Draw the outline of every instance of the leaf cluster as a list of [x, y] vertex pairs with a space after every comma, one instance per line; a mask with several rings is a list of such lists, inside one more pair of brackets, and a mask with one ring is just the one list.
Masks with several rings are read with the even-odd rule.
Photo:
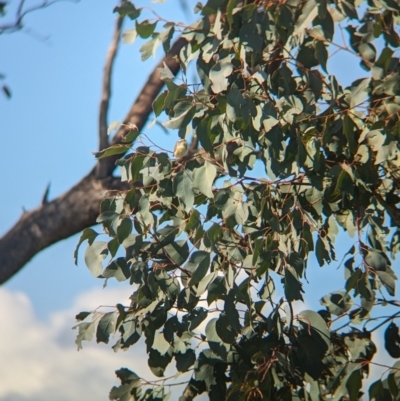
[[[139, 133], [133, 129], [125, 143], [99, 152], [98, 157], [124, 153], [128, 148], [133, 150], [117, 162], [131, 189], [104, 200], [98, 220], [110, 241], [97, 241], [98, 233], [91, 229], [85, 229], [79, 242], [88, 241], [84, 260], [94, 277], [130, 282], [134, 289], [129, 305], [118, 304], [113, 312], [80, 313], [78, 327], [77, 346], [96, 335], [96, 341], [108, 343], [111, 334], [120, 333], [113, 350], [128, 349], [144, 336], [149, 366], [156, 377], [163, 377], [168, 364], [175, 363], [176, 371], [191, 373], [180, 400], [187, 401], [206, 391], [211, 400], [285, 400], [358, 399], [376, 349], [366, 325], [375, 306], [388, 304], [395, 293], [396, 276], [390, 261], [398, 251], [400, 242], [399, 179], [400, 92], [398, 48], [399, 3], [394, 1], [372, 0], [361, 7], [352, 1], [331, 2], [311, 0], [263, 1], [210, 0], [204, 5], [198, 4], [199, 21], [183, 29], [182, 35], [187, 41], [178, 58], [184, 74], [195, 67], [199, 80], [196, 84], [177, 83], [166, 66], [159, 70], [167, 88], [153, 104], [155, 116], [166, 114], [165, 128], [176, 130], [181, 138], [194, 137], [194, 152], [177, 161], [166, 150], [134, 145]], [[303, 282], [312, 252], [320, 266], [336, 261], [335, 242], [342, 231], [355, 239], [344, 259], [345, 281], [343, 289], [322, 297], [323, 310], [294, 313], [292, 303], [303, 300]], [[142, 11], [126, 0], [115, 10], [135, 21], [135, 28], [125, 32], [125, 41], [131, 43], [137, 36], [147, 40], [140, 50], [145, 60], [162, 44], [167, 53], [173, 33], [183, 25], [167, 22], [160, 32], [155, 31], [161, 21], [139, 20]], [[360, 66], [369, 74], [344, 89], [329, 71], [329, 56], [340, 20], [350, 37], [347, 50], [360, 60]], [[110, 400], [167, 400], [167, 385], [146, 386], [135, 373], [123, 368], [117, 372], [122, 386], [111, 389]], [[374, 382], [369, 391], [371, 399], [397, 399], [399, 381], [396, 364], [386, 379]], [[393, 322], [398, 312], [382, 322], [388, 324], [385, 340], [389, 354], [399, 358], [399, 333]], [[343, 328], [336, 328], [333, 320], [346, 319]], [[274, 293], [279, 285], [283, 297]]]

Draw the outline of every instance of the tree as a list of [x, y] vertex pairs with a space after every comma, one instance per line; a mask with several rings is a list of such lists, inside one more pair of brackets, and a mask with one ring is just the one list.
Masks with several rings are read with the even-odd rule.
[[[166, 367], [173, 362], [178, 372], [190, 374], [180, 400], [187, 401], [206, 391], [211, 400], [219, 400], [358, 399], [377, 350], [371, 334], [380, 327], [385, 327], [385, 347], [390, 356], [399, 359], [398, 302], [394, 299], [396, 275], [390, 264], [399, 249], [400, 230], [399, 199], [399, 59], [393, 56], [400, 46], [398, 31], [400, 3], [379, 0], [370, 2], [264, 1], [209, 0], [205, 5], [198, 4], [199, 21], [183, 29], [178, 60], [184, 76], [180, 82], [174, 79], [177, 70], [164, 63], [158, 71], [167, 88], [153, 102], [155, 116], [168, 115], [163, 127], [177, 130], [181, 139], [193, 138], [187, 155], [177, 158], [157, 146], [136, 146], [141, 129], [123, 122], [121, 141], [97, 153], [98, 159], [116, 162], [128, 187], [103, 200], [98, 218], [110, 240], [101, 242], [95, 229], [85, 228], [77, 248], [86, 240], [85, 262], [94, 276], [103, 279], [129, 280], [135, 289], [129, 305], [118, 304], [114, 309], [78, 313], [77, 345], [96, 336], [97, 342], [108, 343], [112, 332], [121, 334], [113, 350], [127, 349], [145, 337], [149, 366], [156, 377], [163, 377]], [[342, 290], [328, 294], [320, 300], [324, 309], [295, 311], [292, 303], [304, 300], [303, 282], [312, 252], [320, 266], [336, 261], [335, 246], [339, 232], [354, 238], [342, 261], [346, 279]], [[125, 1], [117, 10], [120, 15], [136, 20], [136, 28], [125, 32], [125, 40], [147, 39], [140, 50], [145, 60], [161, 45], [167, 53], [174, 30], [182, 27], [169, 21], [141, 19], [142, 10]], [[110, 391], [110, 400], [163, 400], [168, 398], [171, 377], [144, 383], [136, 373], [124, 367], [116, 372], [122, 384]], [[329, 72], [328, 59], [334, 45], [355, 55], [366, 75], [345, 88]], [[399, 398], [399, 362], [369, 386], [369, 398], [378, 400]], [[348, 33], [349, 46], [335, 45], [335, 28]], [[195, 70], [198, 80], [188, 80]], [[393, 307], [383, 316], [383, 307]]]
[[[209, 0], [205, 6], [198, 5], [199, 22], [183, 29], [182, 36], [153, 74], [109, 145], [106, 119], [110, 89], [109, 81], [123, 17], [137, 20], [136, 29], [125, 31], [125, 40], [149, 39], [142, 47], [143, 58], [149, 57], [161, 43], [167, 53], [177, 25], [160, 20], [140, 20], [142, 11], [126, 1], [116, 8], [120, 16], [105, 68], [100, 119], [100, 148], [97, 167], [68, 193], [28, 213], [0, 241], [0, 263], [3, 282], [44, 247], [99, 221], [110, 238], [109, 242], [97, 241], [98, 233], [90, 227], [84, 230], [79, 244], [88, 241], [84, 259], [93, 275], [102, 279], [128, 280], [136, 286], [130, 305], [118, 304], [115, 309], [79, 313], [77, 346], [96, 335], [96, 341], [108, 343], [111, 333], [121, 333], [114, 350], [130, 348], [144, 336], [152, 372], [160, 378], [173, 359], [178, 372], [190, 372], [181, 400], [189, 400], [206, 391], [212, 400], [303, 399], [356, 399], [377, 349], [370, 335], [380, 326], [385, 327], [385, 347], [392, 357], [399, 358], [399, 335], [395, 321], [398, 311], [382, 317], [382, 306], [399, 307], [394, 297], [396, 277], [390, 263], [397, 252], [399, 235], [398, 184], [398, 60], [393, 53], [399, 48], [398, 25], [399, 3], [378, 1], [359, 5], [351, 2], [263, 1]], [[327, 294], [321, 301], [324, 311], [293, 310], [293, 302], [304, 299], [303, 280], [312, 251], [321, 266], [334, 260], [337, 235], [344, 230], [354, 239], [344, 259], [345, 280], [343, 291]], [[181, 138], [193, 136], [188, 154], [178, 160], [159, 147], [136, 146], [141, 129], [151, 113], [151, 104], [157, 117], [167, 113], [166, 129], [177, 129]], [[350, 46], [341, 48], [357, 56], [368, 77], [358, 79], [345, 89], [329, 72], [328, 59], [334, 45], [335, 30], [345, 24]], [[143, 383], [137, 374], [125, 368], [116, 371], [122, 385], [111, 390], [110, 399], [166, 399], [168, 386]], [[398, 363], [369, 387], [370, 398], [395, 399], [398, 395]], [[100, 190], [119, 190], [103, 201]], [[116, 163], [122, 170], [122, 180], [112, 175]], [[183, 82], [173, 80], [180, 67], [183, 72]], [[196, 69], [198, 81], [186, 80]], [[165, 84], [167, 89], [157, 97]]]

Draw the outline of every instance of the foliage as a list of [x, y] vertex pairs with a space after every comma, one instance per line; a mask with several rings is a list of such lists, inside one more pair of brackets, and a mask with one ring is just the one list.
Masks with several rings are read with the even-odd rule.
[[[124, 145], [98, 153], [99, 158], [132, 149], [117, 162], [131, 189], [108, 198], [102, 204], [99, 219], [110, 241], [97, 241], [98, 232], [86, 228], [79, 243], [89, 241], [84, 260], [94, 277], [130, 282], [134, 289], [130, 305], [118, 304], [113, 311], [79, 313], [77, 345], [96, 336], [97, 342], [107, 342], [114, 332], [121, 334], [113, 350], [127, 349], [144, 337], [151, 371], [162, 378], [168, 365], [174, 362], [177, 371], [191, 374], [180, 400], [188, 401], [206, 391], [211, 400], [357, 400], [376, 350], [370, 334], [379, 326], [386, 325], [385, 346], [392, 357], [400, 357], [400, 337], [394, 320], [400, 311], [384, 318], [376, 327], [367, 329], [373, 307], [399, 304], [394, 298], [396, 276], [390, 264], [400, 245], [399, 189], [400, 65], [394, 53], [399, 47], [398, 27], [400, 3], [395, 0], [372, 0], [368, 2], [307, 0], [275, 0], [263, 1], [209, 0], [205, 5], [197, 4], [198, 21], [181, 32], [187, 43], [178, 57], [183, 71], [182, 83], [175, 82], [167, 67], [159, 70], [167, 88], [154, 103], [155, 116], [168, 115], [164, 128], [177, 130], [181, 138], [195, 137], [189, 154], [178, 161], [162, 149], [134, 145], [140, 133], [133, 130]], [[293, 302], [304, 300], [303, 280], [312, 252], [320, 266], [335, 261], [335, 240], [344, 231], [355, 240], [344, 258], [345, 281], [342, 289], [322, 297], [324, 310], [293, 312]], [[127, 44], [139, 37], [147, 40], [140, 49], [145, 60], [161, 45], [167, 53], [174, 33], [183, 27], [168, 21], [159, 31], [162, 20], [140, 20], [142, 11], [126, 0], [115, 10], [135, 21], [135, 28], [123, 34]], [[115, 372], [122, 383], [110, 391], [110, 400], [167, 400], [169, 381], [143, 382], [137, 374], [125, 368]], [[334, 38], [338, 28], [347, 31], [350, 46], [344, 49], [357, 57], [367, 76], [344, 88], [329, 71], [329, 54], [335, 49]], [[398, 399], [399, 390], [399, 366], [397, 362], [386, 377], [377, 379], [369, 388], [370, 399]], [[195, 69], [199, 82], [188, 84], [186, 78]]]

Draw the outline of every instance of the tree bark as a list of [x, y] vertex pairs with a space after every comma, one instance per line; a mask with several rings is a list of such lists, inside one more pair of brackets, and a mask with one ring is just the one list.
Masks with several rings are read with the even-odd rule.
[[104, 192], [111, 190], [117, 190], [124, 189], [119, 178], [109, 177], [102, 180], [97, 180], [93, 173], [90, 173], [63, 195], [48, 203], [44, 203], [39, 207], [31, 211], [23, 213], [18, 222], [0, 240], [0, 282], [3, 283], [20, 270], [32, 257], [45, 248], [80, 231], [94, 224], [98, 215], [100, 202], [104, 199]]

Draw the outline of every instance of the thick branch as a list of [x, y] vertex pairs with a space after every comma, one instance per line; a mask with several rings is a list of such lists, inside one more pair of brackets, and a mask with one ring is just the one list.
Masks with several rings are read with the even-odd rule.
[[[104, 196], [104, 190], [123, 189], [119, 178], [112, 177], [112, 173], [115, 167], [116, 158], [105, 159], [106, 174], [103, 178], [96, 177], [96, 167], [77, 184], [64, 194], [54, 200], [44, 204], [32, 211], [23, 214], [19, 220], [0, 240], [0, 284], [6, 281], [20, 270], [29, 260], [43, 249], [54, 243], [80, 232], [85, 228], [95, 224], [99, 211], [99, 205]], [[154, 70], [124, 120], [125, 124], [131, 123], [136, 125], [141, 129], [145, 124], [152, 111], [152, 104], [163, 87], [163, 83], [159, 78], [159, 74], [157, 70], [162, 64], [161, 62]], [[175, 75], [179, 69], [179, 64], [173, 59], [179, 52], [185, 42], [181, 39], [174, 44], [169, 55], [163, 60]], [[112, 144], [118, 143], [130, 130], [126, 127], [121, 127], [113, 139]]]
[[43, 249], [61, 240], [81, 231], [85, 228], [94, 224], [98, 215], [100, 202], [104, 197], [104, 192], [108, 190], [125, 189], [119, 178], [111, 177], [101, 180], [97, 180], [94, 174], [89, 174], [67, 192], [49, 203], [45, 203], [32, 211], [24, 213], [19, 220], [9, 232], [0, 239], [0, 283], [3, 283], [16, 273], [35, 255]]
[[[123, 17], [119, 15], [116, 21], [113, 37], [108, 52], [104, 68], [101, 98], [99, 112], [99, 151], [108, 147], [108, 136], [107, 132], [108, 124], [107, 118], [111, 94], [111, 79], [114, 62], [117, 54], [123, 21]], [[97, 176], [105, 175], [99, 171], [103, 164], [98, 162], [98, 169]]]

